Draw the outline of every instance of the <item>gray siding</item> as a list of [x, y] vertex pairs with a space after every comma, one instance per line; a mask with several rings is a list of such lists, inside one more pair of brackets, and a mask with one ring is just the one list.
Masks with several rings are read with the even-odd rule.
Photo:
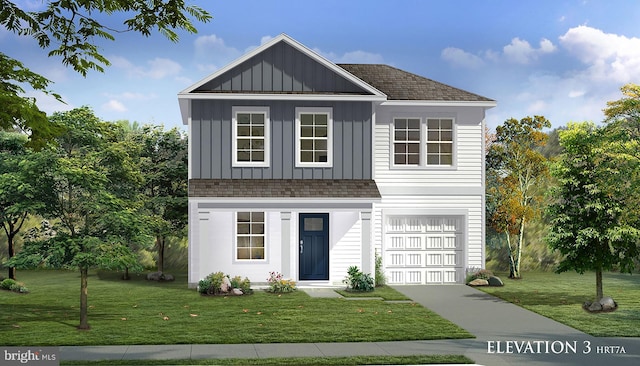
[[[192, 167], [192, 178], [197, 179], [372, 179], [371, 106], [370, 102], [304, 102], [282, 101], [222, 101], [192, 100], [192, 142], [193, 146]], [[232, 107], [241, 105], [262, 106], [269, 106], [270, 110], [271, 154], [269, 167], [232, 167]], [[303, 168], [295, 167], [295, 107], [315, 107], [333, 107], [333, 168]]]
[[227, 72], [204, 84], [193, 92], [257, 92], [286, 93], [319, 93], [371, 94], [360, 87], [347, 80], [283, 41], [238, 65]]

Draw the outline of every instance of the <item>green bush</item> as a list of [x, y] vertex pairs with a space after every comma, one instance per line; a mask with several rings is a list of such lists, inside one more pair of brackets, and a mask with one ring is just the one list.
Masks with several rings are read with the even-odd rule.
[[27, 293], [30, 291], [23, 285], [25, 284], [16, 281], [12, 279], [5, 279], [0, 282], [0, 287], [6, 290], [7, 290], [20, 293]]
[[383, 269], [382, 268], [382, 257], [380, 256], [376, 253], [375, 260], [375, 286], [377, 287], [384, 286], [386, 283], [386, 277]]
[[207, 279], [203, 279], [199, 281], [197, 289], [199, 293], [204, 294], [211, 294], [208, 292], [212, 290], [212, 284], [211, 280]]
[[480, 279], [489, 280], [489, 278], [494, 276], [493, 272], [489, 270], [485, 269], [482, 269], [468, 275], [466, 280], [466, 284], [476, 279]]
[[7, 290], [11, 290], [11, 287], [17, 283], [15, 280], [7, 278], [7, 279], [2, 280], [1, 284], [0, 282], [0, 287]]
[[247, 294], [252, 293], [250, 280], [246, 277], [243, 280], [240, 276], [236, 276], [231, 279], [230, 280], [232, 287], [233, 288], [237, 288], [242, 290], [243, 294]]
[[374, 290], [374, 281], [370, 274], [366, 274], [361, 272], [357, 266], [350, 266], [347, 272], [348, 276], [342, 281], [347, 284], [347, 291], [369, 292]]

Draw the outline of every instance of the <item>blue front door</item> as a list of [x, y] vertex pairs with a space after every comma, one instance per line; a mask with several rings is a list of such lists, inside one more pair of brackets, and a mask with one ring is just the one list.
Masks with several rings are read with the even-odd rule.
[[329, 280], [329, 214], [325, 213], [299, 214], [299, 280]]

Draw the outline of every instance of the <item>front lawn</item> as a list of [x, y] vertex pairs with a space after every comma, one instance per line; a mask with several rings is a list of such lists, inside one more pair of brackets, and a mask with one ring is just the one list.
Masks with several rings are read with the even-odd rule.
[[608, 313], [592, 314], [582, 310], [582, 304], [586, 301], [592, 301], [595, 297], [595, 273], [588, 273], [581, 275], [574, 273], [533, 272], [524, 274], [522, 280], [508, 280], [506, 274], [498, 274], [505, 283], [505, 287], [479, 287], [479, 289], [530, 310], [589, 334], [602, 337], [640, 337], [640, 274], [631, 275], [627, 274], [607, 273], [603, 275], [603, 290], [605, 296], [611, 296], [618, 304], [618, 310]]
[[30, 290], [29, 295], [0, 290], [0, 344], [7, 346], [112, 345], [139, 344], [218, 344], [241, 343], [360, 342], [462, 338], [471, 338], [471, 334], [419, 305], [412, 303], [388, 303], [378, 300], [350, 301], [343, 299], [312, 298], [300, 291], [280, 296], [257, 290], [253, 295], [233, 297], [205, 297], [186, 287], [186, 275], [178, 274], [175, 282], [159, 283], [146, 281], [141, 275], [129, 281], [121, 281], [115, 273], [92, 274], [89, 279], [89, 331], [79, 331], [75, 328], [79, 322], [79, 274], [75, 272], [53, 271], [18, 271], [18, 277]]

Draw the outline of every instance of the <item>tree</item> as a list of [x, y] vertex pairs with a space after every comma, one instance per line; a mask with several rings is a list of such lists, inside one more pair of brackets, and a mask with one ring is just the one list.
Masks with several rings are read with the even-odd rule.
[[[61, 57], [63, 65], [69, 66], [84, 76], [91, 70], [104, 71], [104, 67], [110, 64], [107, 58], [100, 53], [96, 41], [100, 39], [115, 40], [114, 34], [124, 32], [133, 31], [149, 37], [155, 29], [173, 42], [179, 41], [178, 31], [197, 32], [190, 18], [206, 23], [211, 19], [211, 15], [199, 7], [192, 5], [186, 5], [184, 0], [149, 1], [145, 0], [48, 0], [42, 10], [28, 11], [23, 3], [9, 0], [0, 0], [0, 26], [16, 35], [32, 37], [42, 49], [49, 50], [48, 55]], [[51, 94], [60, 100], [60, 96], [48, 90], [51, 81], [29, 70], [19, 61], [0, 52], [0, 105], [4, 106], [0, 112], [0, 128], [7, 128], [16, 125], [30, 133], [33, 145], [40, 146], [48, 139], [55, 137], [58, 132], [55, 126], [49, 124], [44, 113], [36, 106], [35, 99], [19, 96], [24, 92], [22, 85], [27, 84], [35, 90]], [[127, 17], [120, 26], [103, 23], [100, 14], [111, 16], [102, 18], [112, 20], [117, 12]]]
[[135, 135], [142, 148], [141, 155], [141, 166], [144, 182], [143, 192], [146, 212], [150, 219], [151, 229], [155, 237], [155, 245], [158, 252], [157, 264], [159, 273], [164, 271], [164, 257], [168, 236], [180, 236], [187, 224], [188, 219], [187, 204], [188, 143], [186, 137], [176, 129], [164, 131], [162, 126], [144, 126], [141, 133]]
[[602, 272], [618, 268], [623, 271], [631, 272], [634, 266], [634, 260], [640, 253], [637, 245], [640, 234], [635, 222], [625, 213], [638, 207], [628, 206], [627, 196], [628, 190], [624, 181], [614, 182], [612, 177], [619, 178], [626, 176], [624, 160], [608, 142], [608, 129], [596, 127], [593, 123], [570, 123], [567, 130], [560, 132], [560, 143], [564, 150], [563, 156], [553, 165], [552, 174], [557, 180], [557, 186], [552, 189], [551, 194], [554, 201], [546, 208], [551, 227], [546, 239], [550, 247], [562, 253], [564, 257], [558, 265], [557, 272], [572, 270], [582, 274], [587, 271], [596, 271], [596, 302], [603, 297]]
[[146, 227], [139, 217], [136, 207], [129, 200], [127, 190], [138, 180], [135, 164], [126, 147], [113, 140], [119, 136], [116, 125], [100, 121], [89, 108], [83, 107], [62, 113], [56, 113], [50, 118], [53, 122], [65, 127], [66, 132], [58, 138], [58, 148], [49, 152], [56, 156], [48, 172], [54, 182], [47, 193], [55, 199], [46, 208], [47, 215], [59, 221], [55, 236], [26, 242], [21, 250], [9, 263], [18, 267], [30, 267], [43, 266], [57, 268], [74, 268], [80, 271], [80, 329], [89, 329], [88, 316], [88, 270], [94, 267], [111, 269], [138, 268], [137, 258], [129, 246], [129, 241], [144, 234]]
[[[40, 188], [48, 184], [52, 184], [42, 173], [43, 169], [50, 163], [43, 154], [36, 153], [25, 147], [27, 137], [20, 133], [0, 131], [0, 223], [7, 237], [8, 253], [9, 258], [13, 257], [15, 250], [15, 239], [22, 229], [29, 214], [38, 213], [42, 208], [46, 197], [42, 197]], [[15, 280], [15, 267], [8, 267], [8, 277]]]
[[546, 143], [547, 135], [541, 130], [551, 126], [549, 121], [541, 115], [518, 120], [511, 118], [502, 125], [497, 127], [495, 141], [490, 146], [487, 156], [487, 200], [488, 222], [497, 232], [504, 234], [509, 257], [509, 278], [521, 278], [520, 267], [523, 249], [525, 245], [525, 233], [527, 222], [539, 213], [538, 203], [542, 198], [542, 192], [537, 188], [547, 179], [548, 171], [546, 160], [538, 149]]

